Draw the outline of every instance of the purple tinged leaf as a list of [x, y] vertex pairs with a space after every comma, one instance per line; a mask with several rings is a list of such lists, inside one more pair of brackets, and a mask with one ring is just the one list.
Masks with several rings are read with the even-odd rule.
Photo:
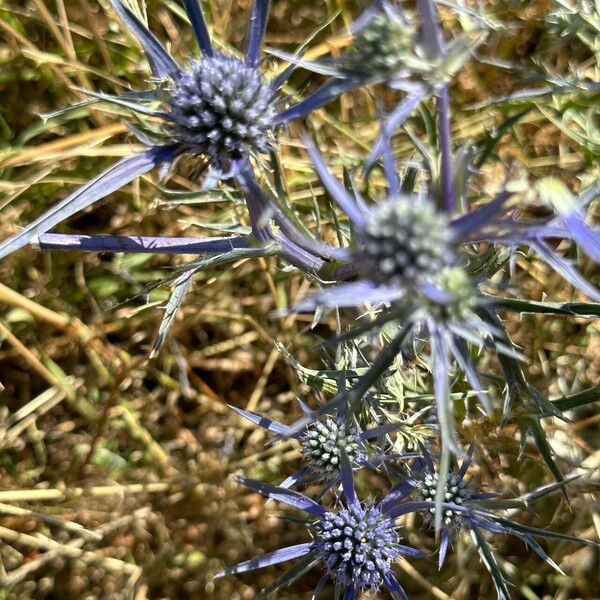
[[379, 507], [382, 512], [387, 512], [391, 507], [396, 505], [410, 495], [414, 487], [413, 483], [409, 481], [405, 481], [400, 483], [393, 487], [389, 493], [381, 500]]
[[310, 312], [321, 306], [336, 307], [349, 307], [358, 306], [369, 303], [376, 305], [386, 302], [392, 301], [401, 297], [405, 293], [402, 289], [383, 286], [379, 286], [374, 283], [367, 280], [360, 280], [349, 283], [339, 284], [323, 290], [314, 293], [297, 303], [294, 307], [294, 311], [299, 312]]
[[478, 231], [496, 217], [504, 204], [512, 197], [513, 193], [506, 191], [501, 191], [495, 198], [469, 213], [453, 220], [451, 225], [455, 238], [459, 241], [463, 241], [468, 238], [471, 233]]
[[432, 457], [428, 449], [424, 447], [422, 449], [423, 462], [424, 461], [426, 466], [428, 470], [432, 473], [436, 470], [435, 469]]
[[452, 151], [450, 111], [450, 105], [449, 86], [445, 83], [437, 92], [436, 97], [437, 121], [438, 134], [440, 158], [440, 183], [442, 204], [445, 212], [450, 213], [454, 212], [456, 204], [456, 195]]
[[384, 581], [387, 588], [392, 595], [395, 600], [410, 600], [406, 593], [397, 580], [391, 572], [384, 572]]
[[550, 266], [566, 280], [578, 289], [597, 302], [600, 301], [600, 291], [586, 280], [569, 262], [558, 255], [544, 242], [540, 240], [529, 242], [530, 247], [537, 252], [541, 259]]
[[511, 532], [509, 529], [484, 517], [471, 516], [469, 520], [473, 526], [477, 526], [496, 534], [500, 534], [505, 535]]
[[313, 593], [311, 600], [318, 600], [318, 598], [321, 592], [329, 580], [330, 578], [328, 574], [324, 574], [321, 578], [317, 584]]
[[389, 132], [384, 122], [380, 126], [381, 131], [380, 138], [383, 143], [383, 147], [382, 151], [383, 157], [383, 165], [386, 178], [388, 185], [388, 194], [391, 196], [395, 196], [399, 194], [401, 190], [400, 180], [398, 171], [396, 169], [394, 156]]
[[205, 238], [154, 237], [144, 236], [90, 235], [58, 234], [47, 233], [38, 236], [38, 244], [41, 250], [52, 250], [98, 252], [158, 253], [177, 254], [221, 254], [237, 249], [248, 248], [248, 239], [244, 236]]
[[175, 154], [174, 148], [169, 146], [153, 148], [144, 152], [126, 158], [114, 164], [94, 179], [55, 205], [15, 235], [0, 243], [0, 259], [28, 244], [37, 236], [46, 232], [53, 227], [78, 212], [88, 207], [98, 200], [117, 190], [137, 177], [149, 171], [157, 165], [172, 160]]
[[356, 592], [354, 587], [351, 583], [345, 590], [343, 598], [343, 600], [356, 600]]
[[433, 0], [417, 0], [417, 6], [421, 17], [423, 40], [425, 47], [432, 58], [436, 58], [441, 56], [445, 53], [441, 30], [439, 24]]
[[354, 200], [339, 181], [332, 175], [324, 161], [322, 155], [311, 140], [305, 137], [305, 141], [309, 155], [313, 163], [318, 176], [329, 195], [333, 198], [346, 214], [353, 224], [360, 228], [365, 225], [366, 219]]
[[419, 289], [428, 299], [437, 304], [444, 305], [448, 305], [456, 300], [456, 296], [443, 289], [434, 283], [427, 281], [419, 284]]
[[321, 506], [306, 496], [300, 493], [273, 485], [239, 476], [235, 476], [234, 479], [249, 489], [268, 497], [304, 511], [314, 516], [319, 517], [323, 516], [327, 511]]
[[243, 409], [231, 405], [227, 405], [239, 415], [262, 428], [282, 436], [287, 437], [289, 436], [289, 427], [276, 421], [273, 421], [264, 416], [251, 411], [247, 411]]
[[168, 77], [174, 77], [180, 72], [180, 68], [161, 43], [121, 0], [109, 0], [110, 4], [129, 30], [141, 44], [145, 52], [153, 74], [156, 77], [162, 79]]
[[299, 398], [296, 398], [297, 401], [300, 408], [305, 415], [309, 415], [312, 414], [312, 411], [308, 405], [303, 401]]
[[311, 472], [311, 467], [304, 467], [297, 471], [288, 477], [283, 480], [278, 486], [285, 489], [290, 489], [298, 483], [306, 476]]
[[201, 0], [184, 0], [185, 9], [195, 34], [196, 39], [200, 48], [206, 56], [213, 56], [214, 54], [209, 32], [206, 23], [201, 6]]
[[582, 215], [575, 212], [561, 216], [572, 237], [579, 245], [584, 253], [600, 264], [600, 233], [588, 227]]
[[359, 435], [359, 439], [363, 441], [375, 438], [392, 432], [397, 430], [406, 424], [402, 422], [397, 422], [395, 423], [390, 423], [383, 425], [370, 429], [364, 431]]
[[457, 474], [459, 481], [463, 479], [471, 463], [473, 454], [474, 452], [475, 444], [473, 441], [468, 447], [465, 460], [463, 460], [462, 464]]
[[445, 560], [450, 541], [450, 535], [446, 529], [442, 529], [440, 533], [440, 542], [438, 562], [438, 569], [441, 569]]
[[248, 28], [247, 38], [246, 63], [251, 66], [257, 66], [268, 19], [270, 0], [254, 0], [252, 5]]
[[425, 86], [417, 86], [390, 114], [384, 122], [382, 126], [382, 132], [373, 147], [363, 167], [363, 173], [370, 171], [381, 154], [385, 152], [387, 144], [389, 146], [389, 136], [405, 122], [414, 110], [427, 95], [428, 91]]
[[408, 557], [413, 558], [426, 558], [428, 554], [416, 548], [409, 546], [398, 544], [398, 548], [401, 554]]
[[328, 103], [343, 93], [363, 84], [362, 80], [356, 79], [331, 79], [303, 100], [280, 113], [276, 118], [274, 124], [283, 124], [305, 116]]
[[227, 568], [216, 574], [214, 578], [220, 578], [234, 574], [237, 574], [262, 568], [304, 556], [310, 553], [313, 548], [313, 543], [304, 543], [280, 549], [274, 551]]
[[484, 500], [496, 498], [501, 495], [500, 494], [495, 492], [490, 492], [486, 493], [471, 493], [469, 494], [469, 498], [473, 500]]

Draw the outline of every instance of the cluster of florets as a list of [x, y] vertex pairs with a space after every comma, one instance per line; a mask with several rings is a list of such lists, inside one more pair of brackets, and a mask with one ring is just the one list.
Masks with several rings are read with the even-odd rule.
[[[469, 497], [469, 493], [467, 485], [458, 475], [452, 473], [448, 475], [444, 502], [452, 504], [461, 505]], [[417, 486], [419, 495], [423, 500], [435, 502], [437, 488], [439, 477], [437, 472], [427, 472]], [[460, 522], [461, 512], [450, 509], [443, 509], [443, 522], [446, 527], [460, 526]], [[433, 519], [435, 512], [435, 507], [428, 509], [430, 519]]]
[[426, 300], [425, 304], [429, 313], [440, 321], [465, 321], [473, 314], [473, 310], [477, 303], [477, 298], [474, 286], [468, 274], [461, 267], [446, 267], [435, 277], [433, 281], [438, 288], [444, 292], [448, 293], [451, 297], [447, 303], [436, 303]]
[[393, 197], [377, 206], [372, 212], [363, 232], [364, 250], [364, 275], [377, 283], [399, 286], [406, 285], [421, 277], [438, 275], [441, 269], [455, 261], [451, 245], [452, 235], [447, 217], [428, 202], [402, 195]]
[[399, 544], [400, 537], [395, 528], [393, 520], [381, 512], [379, 508], [367, 505], [355, 504], [342, 509], [336, 514], [328, 512], [318, 520], [314, 527], [315, 547], [331, 577], [345, 586], [351, 586], [361, 590], [377, 591], [391, 571], [392, 564], [399, 558], [401, 551]]
[[326, 477], [339, 473], [340, 467], [341, 449], [345, 451], [352, 465], [356, 465], [363, 456], [357, 429], [353, 426], [330, 417], [322, 421], [317, 421], [304, 432], [300, 438], [302, 454], [307, 462], [314, 471]]
[[414, 28], [398, 19], [392, 18], [386, 14], [376, 14], [368, 24], [355, 35], [353, 50], [350, 56], [350, 62], [359, 68], [367, 69], [371, 72], [385, 74], [394, 72], [401, 68], [406, 59], [407, 55], [413, 51], [415, 32]]
[[216, 55], [191, 62], [188, 68], [175, 81], [168, 100], [171, 136], [193, 153], [209, 155], [217, 159], [229, 159], [244, 155], [251, 151], [267, 151], [270, 145], [269, 133], [273, 125], [276, 114], [272, 89], [263, 79], [259, 71], [236, 58], [223, 55]]

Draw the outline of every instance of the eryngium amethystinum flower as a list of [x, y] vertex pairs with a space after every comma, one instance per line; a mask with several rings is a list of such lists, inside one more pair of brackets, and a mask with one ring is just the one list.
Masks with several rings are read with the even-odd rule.
[[[450, 504], [462, 505], [469, 496], [467, 485], [457, 474], [452, 473], [448, 474], [445, 488], [444, 501]], [[424, 500], [435, 501], [439, 480], [438, 472], [426, 472], [417, 485], [418, 493], [420, 498]], [[451, 509], [444, 509], [442, 521], [444, 527], [449, 528], [453, 526], [459, 526], [461, 514]], [[433, 507], [429, 509], [432, 521], [436, 509]]]
[[252, 151], [266, 152], [270, 146], [269, 133], [273, 127], [277, 112], [273, 101], [274, 93], [259, 71], [236, 58], [223, 55], [215, 55], [193, 61], [173, 84], [168, 97], [169, 115], [169, 130], [171, 137], [192, 153], [207, 154], [218, 158], [227, 157], [234, 158], [246, 156]]
[[399, 535], [392, 519], [382, 513], [379, 507], [361, 503], [340, 508], [337, 513], [327, 512], [313, 526], [316, 552], [323, 562], [330, 577], [348, 588], [352, 586], [361, 591], [366, 590], [377, 591], [392, 573], [392, 566], [402, 555]]
[[[301, 454], [308, 465], [296, 471], [280, 483], [280, 487], [289, 488], [318, 481], [326, 483], [326, 489], [340, 482], [340, 474], [342, 454], [346, 455], [353, 469], [364, 467], [377, 467], [387, 456], [383, 451], [376, 448], [376, 456], [367, 457], [371, 447], [366, 442], [393, 432], [400, 427], [402, 423], [389, 423], [361, 431], [351, 422], [346, 422], [340, 411], [333, 417], [329, 415], [320, 420], [311, 420], [305, 427], [295, 430], [288, 426], [257, 413], [232, 406], [229, 407], [236, 413], [251, 422], [283, 438], [296, 438], [300, 444]], [[298, 399], [299, 404], [305, 416], [310, 417], [314, 414], [305, 403]], [[395, 460], [404, 456], [394, 456]]]
[[355, 32], [353, 44], [345, 58], [351, 66], [360, 69], [367, 69], [372, 73], [386, 75], [397, 72], [406, 62], [407, 57], [414, 52], [416, 29], [409, 21], [400, 18], [397, 13], [387, 14], [377, 12], [366, 23]]
[[422, 558], [424, 553], [411, 547], [400, 544], [401, 538], [398, 532], [393, 512], [397, 507], [395, 496], [385, 497], [377, 504], [359, 502], [354, 486], [352, 468], [346, 454], [342, 452], [341, 463], [341, 476], [343, 495], [338, 501], [338, 511], [328, 510], [305, 495], [284, 488], [245, 478], [238, 478], [239, 482], [252, 490], [308, 513], [314, 520], [310, 526], [312, 541], [272, 552], [225, 569], [217, 577], [245, 572], [293, 559], [301, 559], [298, 564], [277, 580], [276, 584], [266, 589], [265, 594], [277, 591], [295, 579], [295, 573], [304, 571], [321, 563], [325, 571], [316, 588], [312, 598], [318, 598], [327, 583], [331, 580], [343, 594], [344, 600], [355, 600], [362, 591], [378, 592], [384, 586], [396, 600], [407, 600], [407, 595], [395, 577], [393, 570], [395, 562], [403, 556]]
[[361, 439], [355, 426], [346, 424], [338, 419], [327, 417], [323, 420], [316, 421], [303, 432], [300, 437], [301, 451], [304, 458], [313, 471], [321, 474], [327, 478], [338, 475], [340, 467], [340, 453], [342, 449], [346, 452], [352, 465], [359, 464], [364, 461], [365, 457], [361, 447]]
[[[527, 526], [497, 514], [493, 509], [494, 504], [498, 503], [498, 508], [503, 509], [506, 502], [497, 498], [498, 494], [474, 492], [471, 483], [464, 480], [470, 464], [474, 447], [472, 444], [466, 453], [467, 457], [456, 471], [450, 471], [447, 476], [441, 505], [442, 519], [439, 528], [439, 567], [443, 565], [452, 539], [462, 530], [469, 531], [480, 553], [488, 557], [494, 556], [488, 546], [483, 532], [515, 536], [532, 549], [551, 566], [561, 572], [560, 568], [548, 557], [535, 538], [558, 539], [579, 543], [596, 545], [594, 542], [546, 530]], [[384, 506], [386, 513], [394, 517], [414, 512], [424, 512], [426, 526], [431, 527], [436, 507], [436, 498], [439, 475], [429, 453], [425, 450], [422, 457], [424, 464], [419, 462], [413, 478], [399, 484], [388, 494], [388, 498], [393, 499], [394, 506]], [[511, 596], [507, 593], [507, 585], [494, 560], [483, 560], [498, 590], [498, 598], [506, 600]], [[545, 495], [554, 492], [565, 482], [541, 487], [530, 494], [531, 498], [540, 498]], [[508, 505], [529, 507], [529, 501], [526, 494], [521, 503], [517, 500]], [[417, 500], [405, 501], [412, 492]]]
[[[271, 132], [275, 126], [303, 116], [337, 97], [344, 89], [328, 82], [300, 102], [287, 108], [281, 107], [277, 92], [291, 71], [269, 82], [265, 81], [259, 67], [263, 39], [269, 11], [269, 0], [254, 0], [248, 26], [246, 51], [243, 59], [226, 56], [213, 48], [199, 0], [184, 0], [186, 11], [201, 52], [200, 58], [187, 61], [188, 67], [182, 68], [158, 40], [122, 0], [110, 0], [111, 5], [132, 35], [136, 37], [145, 52], [157, 88], [151, 92], [131, 92], [122, 97], [88, 91], [91, 97], [104, 102], [110, 102], [144, 116], [150, 116], [162, 122], [162, 131], [136, 129], [139, 140], [150, 147], [143, 152], [125, 158], [110, 167], [94, 179], [65, 198], [20, 231], [0, 244], [0, 258], [12, 253], [71, 216], [158, 166], [166, 167], [182, 154], [201, 155], [211, 168], [207, 180], [212, 186], [217, 181], [251, 170], [249, 155], [269, 150]], [[266, 209], [257, 209], [255, 213], [265, 213]]]
[[432, 204], [425, 200], [417, 201], [414, 197], [399, 195], [390, 198], [376, 205], [370, 213], [364, 225], [361, 248], [364, 275], [376, 283], [400, 287], [423, 276], [435, 276], [446, 266], [454, 261], [450, 224], [445, 214], [438, 212]]
[[[463, 247], [482, 241], [514, 247], [525, 245], [532, 248], [562, 276], [593, 299], [600, 300], [600, 291], [584, 279], [570, 263], [551, 249], [546, 240], [555, 237], [573, 238], [580, 242], [587, 253], [593, 258], [598, 251], [593, 248], [597, 233], [581, 224], [581, 219], [569, 226], [580, 233], [577, 237], [569, 229], [558, 227], [554, 222], [518, 221], [518, 211], [508, 205], [508, 201], [515, 193], [506, 189], [471, 212], [458, 216], [436, 209], [426, 193], [404, 196], [398, 191], [398, 175], [394, 169], [388, 143], [383, 146], [389, 192], [388, 197], [373, 206], [368, 206], [360, 196], [351, 194], [334, 178], [314, 144], [307, 140], [308, 150], [317, 173], [326, 190], [347, 215], [358, 235], [359, 248], [351, 258], [360, 277], [353, 282], [340, 284], [316, 294], [299, 303], [298, 310], [312, 310], [321, 305], [355, 306], [370, 302], [393, 301], [403, 296], [409, 290], [424, 294], [436, 303], [447, 304], [462, 288], [459, 271], [444, 271], [445, 268], [466, 261], [466, 255], [460, 253]], [[465, 296], [463, 308], [472, 301]], [[568, 218], [561, 214], [563, 222]]]

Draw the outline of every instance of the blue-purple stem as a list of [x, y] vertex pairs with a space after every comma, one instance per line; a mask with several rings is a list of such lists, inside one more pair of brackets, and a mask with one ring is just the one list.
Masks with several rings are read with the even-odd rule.
[[[452, 166], [449, 86], [447, 84], [440, 88], [436, 95], [437, 101], [438, 131], [440, 155], [440, 171], [442, 206], [446, 212], [453, 212], [455, 207], [455, 195], [453, 171]], [[436, 59], [446, 55], [446, 49], [442, 32], [436, 12], [434, 0], [417, 0], [417, 5], [421, 18], [421, 25], [424, 45], [431, 58]]]
[[449, 213], [453, 212], [455, 208], [455, 191], [453, 171], [451, 139], [450, 110], [449, 89], [447, 84], [436, 94], [437, 100], [438, 132], [440, 156], [440, 173], [442, 205], [445, 211]]
[[423, 42], [429, 54], [432, 58], [437, 58], [445, 53], [444, 44], [433, 0], [417, 0], [417, 5], [421, 18], [421, 25], [423, 37]]

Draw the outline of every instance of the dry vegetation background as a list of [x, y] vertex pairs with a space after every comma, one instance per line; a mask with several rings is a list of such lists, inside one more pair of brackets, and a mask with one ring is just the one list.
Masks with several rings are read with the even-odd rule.
[[[0, 263], [0, 413], [0, 598], [182, 598], [248, 600], [280, 571], [276, 568], [212, 583], [212, 575], [224, 566], [305, 539], [304, 528], [281, 518], [283, 510], [227, 480], [233, 471], [275, 482], [298, 466], [296, 446], [266, 446], [267, 434], [245, 424], [227, 408], [227, 403], [260, 411], [284, 421], [298, 416], [294, 397], [309, 394], [274, 343], [282, 343], [307, 367], [322, 367], [305, 315], [272, 320], [271, 311], [291, 305], [307, 291], [306, 284], [270, 260], [242, 261], [223, 272], [208, 271], [198, 276], [164, 347], [154, 360], [147, 357], [170, 288], [146, 289], [183, 259], [164, 256], [45, 253], [26, 248]], [[134, 144], [118, 111], [92, 105], [46, 122], [37, 116], [83, 99], [76, 87], [108, 91], [143, 87], [149, 72], [139, 50], [101, 0], [0, 0], [0, 237], [4, 237], [117, 158], [130, 153]], [[459, 76], [453, 89], [455, 141], [483, 140], [506, 115], [530, 108], [506, 133], [496, 150], [506, 163], [520, 163], [534, 176], [558, 174], [576, 189], [597, 176], [598, 138], [574, 139], [555, 119], [561, 98], [473, 110], [469, 106], [524, 87], [515, 74], [473, 62]], [[61, 226], [61, 231], [153, 235], [219, 235], [212, 224], [231, 221], [233, 228], [246, 224], [245, 208], [233, 192], [219, 202], [171, 197], [150, 176], [125, 188]], [[534, 363], [529, 373], [536, 384], [555, 397], [600, 384], [600, 339], [597, 322], [528, 316], [511, 324], [512, 333]], [[589, 68], [594, 58], [576, 38], [557, 45], [546, 16], [557, 6], [543, 0], [532, 2], [487, 2], [486, 9], [498, 25], [484, 53], [528, 67], [543, 62], [566, 76], [574, 65]], [[568, 575], [558, 575], [514, 539], [493, 540], [516, 584], [515, 598], [600, 599], [597, 550], [554, 542], [546, 547]], [[343, 47], [343, 29], [359, 11], [359, 3], [342, 0], [274, 0], [266, 44], [291, 51], [338, 10], [340, 14], [311, 44], [314, 57]], [[412, 598], [495, 598], [493, 588], [471, 545], [458, 540], [454, 554], [439, 573], [430, 562], [400, 563], [399, 573]], [[376, 132], [373, 96], [363, 90], [318, 112], [311, 120], [333, 165], [358, 163]], [[487, 431], [475, 477], [511, 495], [552, 480], [535, 451], [527, 446], [521, 459], [516, 431]], [[529, 523], [592, 538], [600, 531], [600, 513], [591, 488], [575, 487], [571, 507], [555, 495], [537, 504], [536, 512], [518, 517]], [[564, 473], [583, 463], [591, 471], [599, 466], [598, 417], [591, 409], [578, 414], [576, 425], [545, 420]], [[293, 129], [282, 138], [290, 200], [309, 213], [314, 192], [327, 216], [329, 210]], [[148, 3], [149, 24], [181, 60], [194, 44], [178, 3], [165, 0]], [[213, 0], [205, 3], [213, 30], [222, 45], [241, 48], [249, 1]], [[527, 288], [528, 298], [572, 299], [572, 291], [543, 266], [522, 257], [516, 271], [533, 273], [537, 285]], [[171, 189], [194, 191], [194, 164], [183, 164], [169, 183]], [[283, 596], [291, 600], [307, 600], [319, 573], [309, 574]], [[318, 78], [299, 72], [291, 82], [304, 93]], [[411, 156], [410, 146], [399, 136], [396, 149], [398, 156]], [[502, 175], [500, 167], [481, 176], [487, 183]], [[412, 125], [420, 136], [426, 131], [418, 115]], [[584, 264], [585, 275], [597, 283], [599, 274]], [[445, 11], [445, 26], [455, 28], [455, 17]], [[380, 484], [364, 480], [363, 490]]]

